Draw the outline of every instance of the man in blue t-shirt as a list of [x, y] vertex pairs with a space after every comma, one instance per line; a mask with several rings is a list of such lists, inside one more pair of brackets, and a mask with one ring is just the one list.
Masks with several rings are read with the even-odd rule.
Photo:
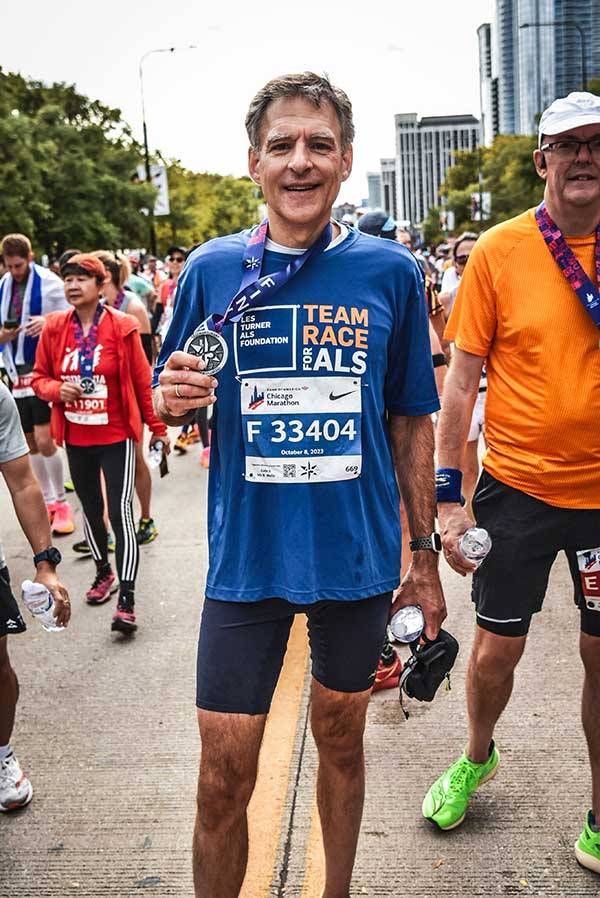
[[[363, 733], [366, 710], [390, 612], [410, 603], [422, 605], [428, 637], [435, 638], [446, 613], [437, 567], [440, 539], [435, 533], [432, 413], [439, 408], [429, 347], [427, 312], [418, 265], [404, 246], [366, 236], [330, 220], [332, 206], [352, 164], [353, 114], [347, 96], [323, 77], [308, 73], [271, 80], [253, 99], [247, 115], [250, 175], [262, 189], [268, 208], [268, 226], [210, 241], [191, 254], [180, 279], [174, 316], [154, 374], [155, 410], [167, 424], [182, 425], [200, 407], [214, 404], [208, 522], [210, 561], [198, 650], [197, 705], [202, 746], [194, 850], [196, 897], [239, 895], [247, 859], [246, 808], [254, 787], [261, 738], [295, 613], [307, 615], [312, 657], [312, 728], [319, 753], [319, 806], [327, 864], [324, 898], [347, 898], [360, 824], [364, 792]], [[413, 536], [419, 539], [412, 565], [392, 605], [400, 569], [399, 483]], [[203, 357], [182, 350], [193, 332], [205, 322], [193, 345], [213, 348]]]

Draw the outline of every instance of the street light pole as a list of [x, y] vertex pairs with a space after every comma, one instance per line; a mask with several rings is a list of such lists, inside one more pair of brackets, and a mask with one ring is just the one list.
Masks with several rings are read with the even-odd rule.
[[[154, 54], [163, 53], [172, 53], [179, 50], [197, 49], [197, 45], [189, 45], [184, 47], [177, 47], [159, 48], [147, 51], [141, 58], [139, 64], [139, 74], [143, 131], [144, 155], [146, 178], [147, 183], [151, 185], [151, 178], [150, 159], [148, 139], [145, 106], [143, 75], [143, 64], [147, 57]], [[154, 213], [153, 209], [149, 209], [150, 241], [150, 248], [152, 255], [156, 255], [157, 250], [156, 241], [156, 236], [154, 224]]]
[[579, 33], [581, 44], [581, 60], [582, 88], [583, 92], [587, 90], [586, 48], [585, 37], [585, 33], [583, 29], [579, 24], [572, 20], [559, 20], [550, 22], [538, 23], [524, 23], [519, 26], [519, 29], [563, 26], [575, 28]]

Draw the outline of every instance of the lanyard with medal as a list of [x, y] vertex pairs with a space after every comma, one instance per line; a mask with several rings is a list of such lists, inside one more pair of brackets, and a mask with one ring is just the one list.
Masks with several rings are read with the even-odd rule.
[[95, 387], [93, 376], [93, 368], [94, 356], [97, 343], [98, 330], [100, 317], [103, 311], [103, 307], [100, 302], [96, 310], [92, 324], [87, 335], [84, 335], [83, 328], [76, 311], [74, 315], [74, 333], [76, 346], [78, 350], [80, 377], [80, 382], [84, 395], [89, 395], [94, 393]]
[[568, 245], [560, 229], [552, 219], [543, 201], [536, 210], [536, 220], [543, 238], [551, 254], [597, 327], [600, 328], [600, 223], [596, 229], [595, 261], [599, 287], [595, 287], [572, 250]]
[[[238, 322], [245, 312], [264, 304], [293, 277], [310, 258], [319, 254], [329, 245], [332, 235], [331, 223], [327, 225], [315, 243], [303, 253], [294, 257], [285, 268], [265, 277], [260, 276], [267, 237], [268, 219], [265, 219], [251, 234], [244, 251], [243, 262], [243, 273], [240, 287], [223, 315], [213, 314], [203, 321], [185, 343], [184, 352], [202, 357], [207, 365], [202, 373], [212, 375], [220, 371], [226, 364], [228, 355], [228, 346], [222, 334], [224, 326]], [[254, 274], [258, 270], [259, 278]]]

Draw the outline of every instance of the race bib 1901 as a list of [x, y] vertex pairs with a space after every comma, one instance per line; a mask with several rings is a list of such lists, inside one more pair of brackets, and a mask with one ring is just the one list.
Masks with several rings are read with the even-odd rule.
[[242, 377], [241, 382], [241, 405], [243, 433], [245, 448], [245, 476], [247, 481], [266, 483], [314, 483], [354, 479], [361, 474], [361, 378], [348, 376], [257, 378]]
[[75, 401], [65, 406], [65, 417], [70, 423], [85, 425], [108, 425], [108, 393], [106, 383], [101, 383], [98, 377], [94, 377], [95, 387], [94, 392], [88, 395], [84, 395]]

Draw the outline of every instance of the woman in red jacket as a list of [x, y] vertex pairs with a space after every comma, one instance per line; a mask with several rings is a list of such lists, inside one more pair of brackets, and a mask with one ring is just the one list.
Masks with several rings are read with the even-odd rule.
[[97, 567], [97, 574], [85, 597], [88, 604], [103, 604], [118, 588], [108, 559], [106, 530], [103, 520], [103, 502], [100, 481], [101, 469], [106, 481], [109, 514], [116, 538], [116, 556], [120, 587], [117, 609], [112, 620], [112, 629], [130, 633], [137, 628], [134, 610], [134, 590], [139, 558], [132, 508], [135, 462], [135, 441], [141, 440], [144, 421], [152, 432], [150, 446], [161, 439], [169, 449], [166, 427], [153, 413], [150, 384], [151, 372], [140, 341], [137, 324], [133, 319], [101, 303], [101, 289], [108, 275], [103, 263], [92, 254], [79, 254], [69, 259], [62, 269], [66, 296], [73, 309], [48, 315], [35, 359], [33, 387], [37, 395], [52, 403], [51, 431], [59, 445], [65, 444], [74, 485], [83, 508], [85, 534]]

